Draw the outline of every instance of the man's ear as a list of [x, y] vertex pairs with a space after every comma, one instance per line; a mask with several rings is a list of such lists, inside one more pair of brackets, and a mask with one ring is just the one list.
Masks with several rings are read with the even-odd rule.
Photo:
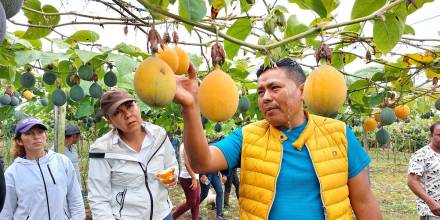
[[304, 100], [304, 83], [303, 83], [299, 85], [298, 88], [300, 91], [301, 100]]

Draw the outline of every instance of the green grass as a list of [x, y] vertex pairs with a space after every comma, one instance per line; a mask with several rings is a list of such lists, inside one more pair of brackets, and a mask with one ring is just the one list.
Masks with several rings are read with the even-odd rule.
[[395, 153], [388, 149], [380, 149], [378, 150], [370, 150], [369, 153], [373, 160], [370, 166], [370, 176], [373, 192], [378, 200], [379, 201], [382, 214], [385, 220], [393, 220], [397, 219], [404, 220], [414, 220], [419, 218], [416, 210], [415, 195], [411, 192], [406, 183], [408, 163], [410, 154], [401, 152]]

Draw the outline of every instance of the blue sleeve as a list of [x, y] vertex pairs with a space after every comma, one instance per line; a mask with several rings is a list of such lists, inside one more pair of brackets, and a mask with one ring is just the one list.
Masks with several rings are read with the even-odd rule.
[[240, 166], [241, 155], [242, 145], [242, 128], [238, 128], [226, 137], [223, 139], [211, 145], [215, 146], [220, 149], [226, 159], [226, 160], [228, 164], [228, 169], [232, 169]]
[[346, 127], [346, 132], [348, 147], [348, 177], [349, 179], [359, 174], [371, 161], [370, 157], [368, 155], [357, 139], [352, 130], [347, 126]]

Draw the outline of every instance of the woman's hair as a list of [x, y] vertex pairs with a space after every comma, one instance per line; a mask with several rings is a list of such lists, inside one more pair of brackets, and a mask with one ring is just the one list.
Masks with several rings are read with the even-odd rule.
[[24, 146], [25, 145], [20, 145], [18, 142], [19, 139], [21, 139], [21, 133], [17, 133], [14, 138], [14, 145], [12, 149], [13, 158], [16, 159], [14, 158], [20, 157], [24, 157], [26, 153]]

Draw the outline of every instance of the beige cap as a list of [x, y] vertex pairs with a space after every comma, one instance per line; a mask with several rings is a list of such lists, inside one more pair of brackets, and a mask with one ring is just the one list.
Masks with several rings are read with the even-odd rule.
[[124, 90], [116, 88], [113, 88], [102, 95], [100, 103], [101, 107], [102, 112], [103, 111], [104, 115], [113, 115], [117, 108], [122, 104], [129, 101], [133, 101], [137, 100], [134, 97]]

